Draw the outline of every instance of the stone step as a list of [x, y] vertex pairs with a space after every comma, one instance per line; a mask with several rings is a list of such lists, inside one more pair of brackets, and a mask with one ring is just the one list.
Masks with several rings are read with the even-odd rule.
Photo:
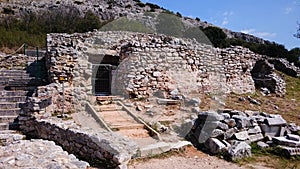
[[25, 102], [26, 98], [26, 96], [13, 96], [9, 97], [5, 96], [4, 97], [0, 97], [0, 102]]
[[163, 142], [159, 142], [145, 146], [141, 148], [140, 149], [140, 156], [143, 157], [149, 157], [160, 154], [167, 152], [171, 150], [171, 148], [170, 144]]
[[146, 130], [144, 129], [120, 129], [122, 130], [114, 131], [117, 133], [130, 138], [146, 138], [150, 137], [149, 134], [150, 133]]
[[122, 106], [114, 105], [116, 104], [112, 104], [110, 105], [106, 105], [100, 106], [99, 105], [98, 110], [102, 112], [103, 111], [115, 111], [122, 110]]
[[8, 90], [13, 90], [13, 91], [17, 90], [32, 91], [36, 89], [38, 85], [29, 85], [25, 86], [6, 86], [5, 89]]
[[16, 109], [0, 109], [0, 116], [14, 116], [19, 115], [20, 111], [22, 110], [18, 108]]
[[16, 134], [19, 133], [15, 130], [0, 130], [0, 134]]
[[0, 95], [1, 97], [6, 96], [26, 96], [28, 92], [26, 91], [12, 91], [2, 90], [1, 92], [0, 90]]
[[128, 125], [138, 123], [132, 119], [128, 118], [117, 118], [115, 119], [105, 119], [105, 122], [108, 124], [115, 125], [113, 124], [120, 125], [118, 124], [122, 124], [126, 125], [124, 124]]
[[9, 124], [7, 123], [0, 123], [0, 130], [9, 130]]
[[0, 123], [10, 123], [14, 121], [18, 116], [0, 116]]
[[142, 124], [127, 124], [129, 125], [123, 124], [119, 124], [119, 125], [117, 124], [115, 125], [113, 125], [109, 126], [113, 129], [126, 130], [134, 129], [136, 130], [140, 129], [144, 130], [144, 125]]
[[23, 103], [18, 103], [4, 102], [0, 102], [0, 109], [11, 109], [20, 108], [22, 104]]

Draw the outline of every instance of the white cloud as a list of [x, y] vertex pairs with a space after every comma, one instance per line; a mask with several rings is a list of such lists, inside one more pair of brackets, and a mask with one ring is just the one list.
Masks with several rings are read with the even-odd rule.
[[234, 15], [234, 12], [232, 11], [226, 11], [222, 14], [223, 16], [224, 17], [222, 22], [222, 26], [224, 26], [228, 24], [229, 24], [229, 19], [228, 18], [233, 15]]
[[244, 29], [246, 30], [241, 30], [241, 32], [246, 34], [250, 34], [256, 31], [254, 30], [256, 29]]
[[230, 16], [234, 15], [234, 12], [232, 11], [225, 11], [223, 14], [223, 16]]
[[244, 29], [246, 30], [241, 30], [242, 33], [249, 34], [259, 37], [264, 38], [272, 38], [276, 36], [278, 34], [269, 32], [264, 32], [256, 31], [256, 29]]
[[286, 9], [285, 7], [284, 14], [290, 14], [291, 13], [293, 9], [291, 7], [287, 7]]
[[224, 19], [222, 23], [223, 26], [228, 24], [230, 22], [226, 19], [228, 18], [224, 18]]

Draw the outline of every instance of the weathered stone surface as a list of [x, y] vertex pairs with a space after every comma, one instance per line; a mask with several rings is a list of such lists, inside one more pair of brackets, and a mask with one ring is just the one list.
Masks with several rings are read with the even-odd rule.
[[244, 141], [249, 139], [249, 136], [247, 131], [244, 131], [236, 133], [235, 132], [234, 136], [237, 140]]
[[269, 126], [266, 124], [260, 124], [261, 129], [265, 136], [269, 136], [273, 137], [278, 136], [280, 135], [281, 127], [279, 126]]
[[262, 132], [260, 127], [258, 126], [253, 127], [255, 128], [251, 128], [247, 130], [248, 132], [248, 134], [254, 134], [261, 133]]
[[269, 146], [269, 145], [261, 141], [257, 142], [257, 145], [262, 149], [268, 148]]
[[287, 137], [273, 137], [272, 140], [273, 142], [279, 145], [283, 145], [293, 147], [300, 147], [300, 141], [296, 141], [287, 139]]
[[211, 138], [207, 140], [205, 144], [206, 144], [206, 145], [209, 149], [212, 154], [216, 154], [222, 151], [226, 146], [219, 140], [215, 138]]
[[35, 140], [22, 140], [17, 142], [14, 142], [6, 146], [0, 146], [0, 168], [72, 168], [85, 169], [89, 167], [89, 164], [86, 162], [78, 160], [74, 155], [69, 154], [60, 147], [56, 145], [53, 141]]
[[224, 134], [224, 131], [223, 131], [219, 129], [214, 129], [211, 134], [211, 137], [214, 138], [220, 136]]
[[243, 142], [236, 142], [233, 146], [228, 149], [228, 153], [232, 160], [242, 159], [243, 158], [252, 156], [251, 152], [251, 148], [247, 143]]
[[140, 149], [139, 152], [140, 150], [140, 156], [143, 157], [149, 157], [163, 153], [171, 150], [171, 148], [170, 144], [168, 144], [164, 142], [157, 142], [159, 143], [149, 145]]
[[224, 120], [224, 117], [216, 112], [202, 112], [204, 113], [199, 113], [198, 118], [203, 120], [210, 121], [219, 121]]
[[283, 150], [283, 153], [285, 153], [285, 155], [295, 156], [296, 155], [300, 155], [300, 148], [296, 147], [291, 147], [283, 146], [279, 145], [281, 146], [277, 146]]
[[285, 125], [288, 123], [280, 116], [278, 116], [274, 118], [266, 118], [266, 121], [269, 126], [276, 126]]
[[287, 139], [295, 141], [300, 141], [300, 136], [299, 135], [291, 134], [287, 134]]
[[232, 118], [235, 119], [237, 127], [239, 128], [243, 128], [252, 126], [250, 120], [252, 120], [248, 117], [236, 115], [233, 115]]
[[260, 133], [256, 133], [258, 134], [249, 135], [249, 139], [251, 143], [254, 142], [256, 142], [264, 139], [264, 136]]

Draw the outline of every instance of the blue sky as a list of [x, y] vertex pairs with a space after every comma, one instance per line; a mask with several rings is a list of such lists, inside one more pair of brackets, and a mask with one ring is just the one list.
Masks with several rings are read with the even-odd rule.
[[188, 16], [193, 18], [198, 17], [203, 21], [206, 21], [220, 27], [223, 27], [231, 30], [250, 34], [285, 45], [288, 50], [295, 47], [300, 47], [300, 39], [297, 39], [292, 35], [296, 33], [297, 28], [297, 22], [300, 23], [300, 0], [213, 0], [209, 1], [191, 0], [142, 0], [145, 4], [146, 2], [153, 3], [170, 10], [174, 12], [179, 12], [184, 16]]

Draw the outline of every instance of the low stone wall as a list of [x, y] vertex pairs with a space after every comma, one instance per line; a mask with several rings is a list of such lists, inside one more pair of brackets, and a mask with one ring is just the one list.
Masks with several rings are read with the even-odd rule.
[[83, 129], [71, 120], [64, 120], [51, 116], [51, 113], [43, 110], [49, 105], [51, 98], [36, 98], [30, 98], [24, 106], [23, 111], [18, 118], [21, 131], [29, 137], [37, 138], [54, 141], [57, 144], [70, 153], [74, 154], [83, 159], [89, 161], [95, 161], [99, 160], [104, 161], [109, 165], [113, 167], [125, 167], [128, 162], [131, 158], [135, 157], [138, 149], [137, 145], [129, 140], [110, 132], [100, 129], [97, 132], [89, 129]]

